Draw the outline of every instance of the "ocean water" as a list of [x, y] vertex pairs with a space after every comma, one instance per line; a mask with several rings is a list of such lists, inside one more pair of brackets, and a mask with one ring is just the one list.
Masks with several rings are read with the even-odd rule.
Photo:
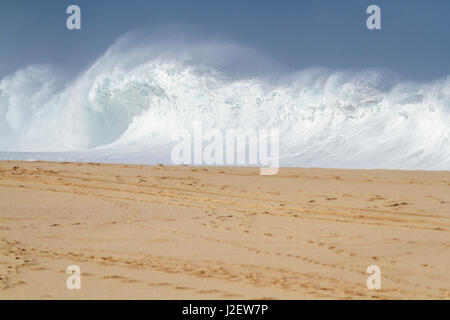
[[425, 83], [417, 83], [394, 79], [385, 73], [374, 70], [348, 71], [333, 71], [317, 68], [289, 72], [269, 67], [272, 62], [247, 47], [224, 42], [168, 43], [162, 42], [133, 45], [121, 38], [90, 67], [65, 80], [50, 66], [29, 66], [5, 77], [0, 80], [0, 160], [17, 160], [85, 161], [152, 164], [159, 163], [171, 164], [170, 154], [175, 143], [171, 139], [172, 132], [180, 128], [190, 130], [195, 121], [200, 121], [204, 128], [217, 128], [223, 130], [234, 128], [277, 128], [280, 133], [280, 165], [286, 166], [348, 168], [368, 168], [450, 170], [450, 76]]

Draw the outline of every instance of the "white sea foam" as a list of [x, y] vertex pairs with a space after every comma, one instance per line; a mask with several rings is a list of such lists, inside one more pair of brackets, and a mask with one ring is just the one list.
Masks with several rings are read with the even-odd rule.
[[[280, 165], [350, 168], [450, 169], [450, 77], [423, 84], [393, 81], [377, 71], [347, 72], [332, 72], [320, 69], [310, 69], [288, 74], [264, 72], [272, 62], [248, 48], [228, 43], [210, 42], [163, 42], [132, 46], [122, 38], [87, 70], [68, 83], [62, 85], [56, 72], [45, 66], [30, 66], [0, 80], [0, 159], [32, 159], [67, 161], [76, 160], [137, 163], [170, 163], [170, 154], [174, 144], [171, 140], [172, 131], [180, 128], [191, 129], [194, 121], [201, 121], [204, 128], [278, 128], [280, 133]], [[271, 78], [267, 74], [277, 74]]]

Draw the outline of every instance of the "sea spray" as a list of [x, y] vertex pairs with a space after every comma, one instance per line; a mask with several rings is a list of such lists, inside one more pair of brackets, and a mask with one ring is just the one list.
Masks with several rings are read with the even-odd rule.
[[[248, 50], [233, 44], [221, 43], [153, 44], [131, 47], [116, 44], [88, 69], [64, 86], [59, 85], [57, 75], [50, 67], [30, 66], [0, 80], [0, 147], [2, 159], [23, 158], [20, 154], [10, 152], [40, 152], [26, 155], [37, 159], [91, 160], [122, 162], [169, 162], [174, 143], [171, 139], [172, 133], [179, 128], [190, 128], [194, 122], [200, 122], [205, 129], [254, 129], [275, 128], [279, 131], [280, 165], [311, 166], [349, 168], [450, 169], [450, 77], [423, 84], [391, 81], [381, 73], [374, 71], [348, 72], [333, 72], [322, 69], [312, 69], [277, 75], [276, 79], [248, 71], [239, 73], [233, 66], [245, 64], [228, 62], [239, 60], [239, 53]], [[247, 52], [242, 56], [251, 57], [253, 52]]]

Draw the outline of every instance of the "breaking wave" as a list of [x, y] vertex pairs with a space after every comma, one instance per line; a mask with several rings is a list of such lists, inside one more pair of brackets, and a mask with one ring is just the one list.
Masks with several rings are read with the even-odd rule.
[[0, 80], [0, 159], [81, 160], [113, 162], [170, 163], [170, 153], [174, 144], [171, 140], [172, 131], [181, 128], [189, 129], [195, 121], [201, 121], [205, 128], [279, 128], [281, 165], [312, 166], [342, 168], [384, 168], [450, 170], [450, 77], [427, 83], [413, 83], [393, 80], [377, 71], [345, 72], [310, 69], [297, 72], [279, 72], [275, 63], [248, 48], [223, 42], [156, 43], [134, 46], [122, 38], [88, 69], [69, 82], [64, 83], [53, 69], [47, 66], [30, 66]]

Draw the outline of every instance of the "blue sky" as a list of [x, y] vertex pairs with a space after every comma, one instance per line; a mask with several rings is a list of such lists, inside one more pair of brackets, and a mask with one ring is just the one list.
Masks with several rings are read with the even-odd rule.
[[[450, 0], [427, 1], [423, 0], [348, 0], [344, 1], [328, 0], [293, 1], [199, 0], [184, 1], [180, 0], [71, 0], [1, 0], [0, 5], [0, 77], [31, 64], [51, 64], [71, 72], [77, 72], [88, 66], [98, 57], [120, 36], [127, 32], [135, 30], [152, 33], [175, 26], [180, 30], [200, 36], [246, 44], [273, 58], [289, 69], [294, 70], [318, 66], [334, 69], [359, 70], [369, 68], [383, 68], [394, 72], [405, 78], [418, 81], [426, 81], [450, 75]], [[69, 4], [78, 4], [82, 11], [82, 31], [70, 31], [65, 28], [66, 15], [65, 10]], [[374, 3], [381, 7], [382, 30], [371, 31], [366, 28], [366, 7]]]

